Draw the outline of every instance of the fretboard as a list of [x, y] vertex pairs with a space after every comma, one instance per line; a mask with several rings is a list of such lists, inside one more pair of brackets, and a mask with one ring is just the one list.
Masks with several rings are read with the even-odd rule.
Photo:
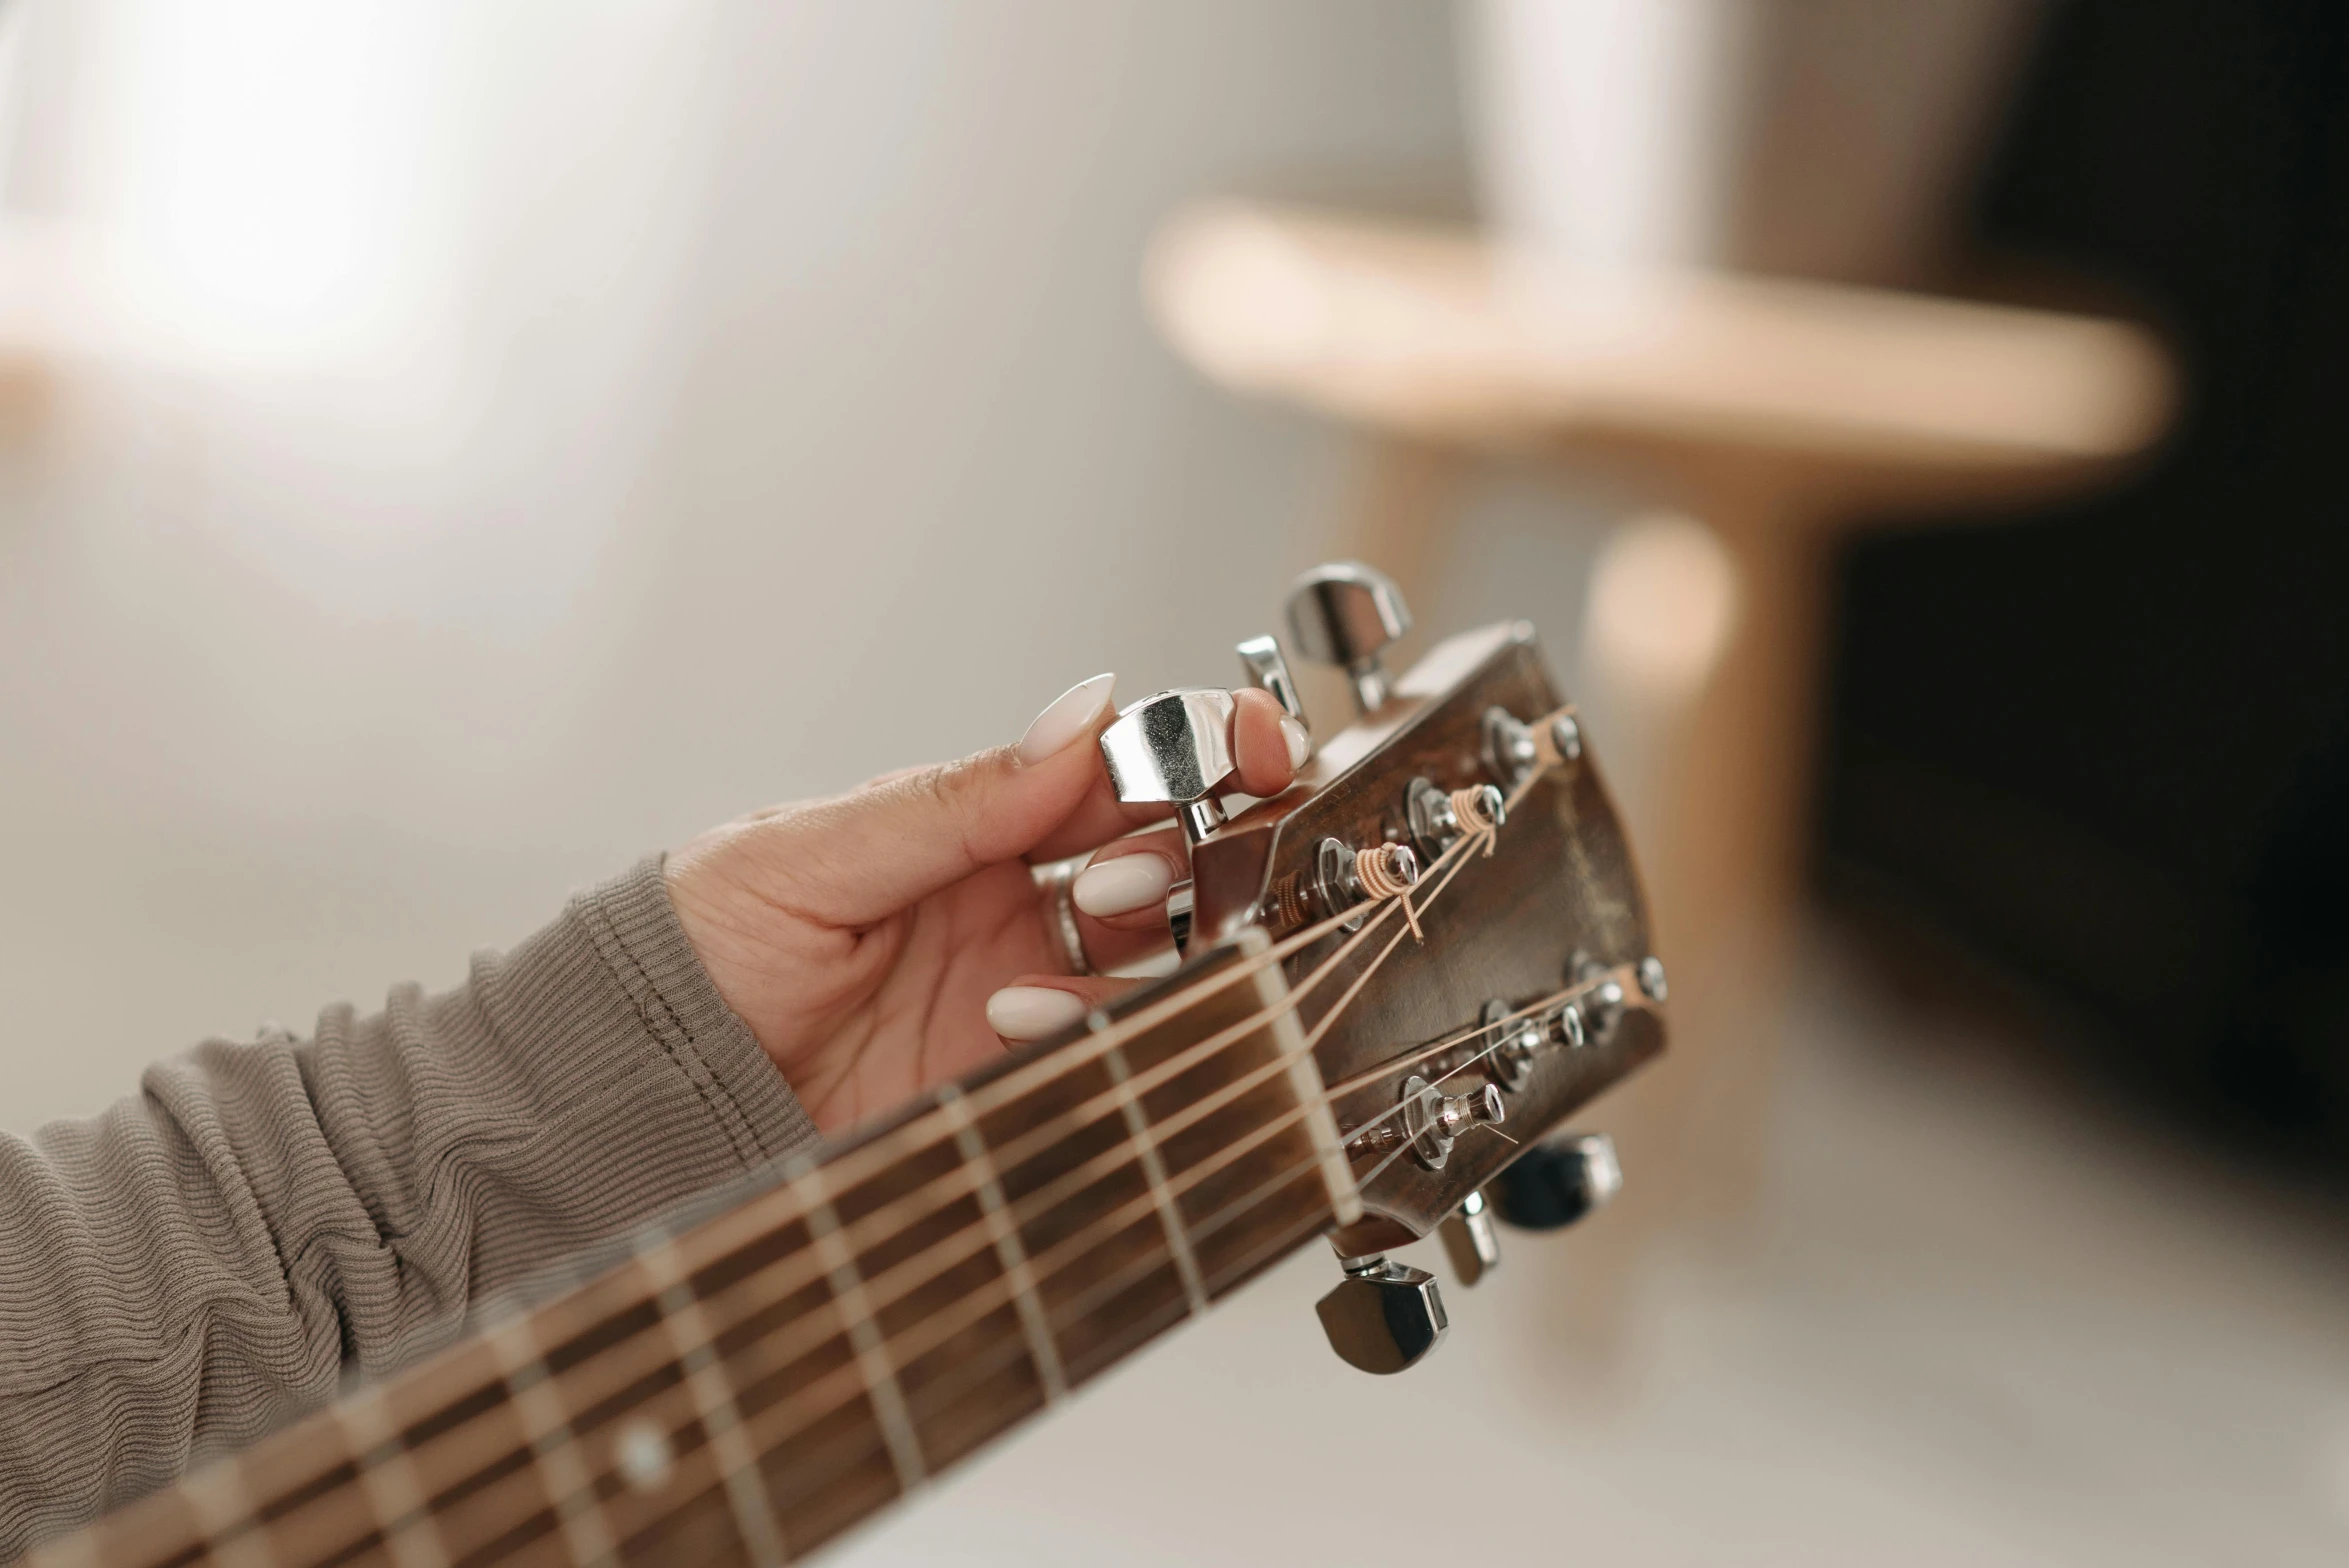
[[1259, 940], [1207, 957], [1067, 1039], [948, 1088], [706, 1222], [648, 1234], [616, 1268], [182, 1483], [34, 1556], [37, 1563], [169, 1568], [210, 1559], [246, 1568], [469, 1568], [494, 1562], [773, 1563], [804, 1556], [1051, 1405], [1329, 1227], [1357, 1217], [1352, 1179], [1280, 981]]

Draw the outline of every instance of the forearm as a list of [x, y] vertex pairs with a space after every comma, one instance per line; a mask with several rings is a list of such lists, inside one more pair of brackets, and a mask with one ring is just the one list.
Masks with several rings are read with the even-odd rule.
[[345, 1007], [323, 1013], [312, 1040], [209, 1045], [147, 1072], [140, 1093], [90, 1121], [52, 1125], [30, 1140], [0, 1139], [0, 1558], [167, 1481], [207, 1451], [236, 1446], [331, 1397], [348, 1371], [374, 1377], [448, 1343], [476, 1303], [568, 1254], [815, 1140], [815, 1130], [754, 1039], [703, 974], [651, 863], [584, 897], [510, 955], [477, 959], [467, 984], [438, 997], [396, 990], [383, 1013], [359, 1020]]

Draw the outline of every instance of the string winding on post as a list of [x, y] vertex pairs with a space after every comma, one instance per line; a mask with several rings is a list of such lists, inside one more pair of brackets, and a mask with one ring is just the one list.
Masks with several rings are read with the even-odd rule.
[[1415, 940], [1425, 941], [1408, 895], [1419, 874], [1416, 858], [1400, 845], [1383, 844], [1358, 851], [1355, 862], [1355, 879], [1366, 898], [1372, 901], [1397, 900]]

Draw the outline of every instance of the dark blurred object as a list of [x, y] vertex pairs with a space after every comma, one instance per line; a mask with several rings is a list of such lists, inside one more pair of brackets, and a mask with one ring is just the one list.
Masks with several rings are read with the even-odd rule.
[[1878, 537], [1849, 552], [1825, 803], [1830, 876], [1922, 909], [2094, 1014], [2116, 1071], [2270, 1144], [2349, 1164], [2349, 450], [2349, 8], [2316, 0], [2082, 0], [2053, 13], [1974, 208], [1973, 237], [1983, 252], [2117, 281], [2157, 304], [2183, 358], [2191, 407], [2164, 458], [2135, 484], [2013, 526]]

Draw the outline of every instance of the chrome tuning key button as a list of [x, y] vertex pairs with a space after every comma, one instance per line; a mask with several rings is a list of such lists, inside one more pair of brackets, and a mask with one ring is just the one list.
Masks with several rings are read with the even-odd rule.
[[1236, 648], [1248, 685], [1267, 691], [1278, 701], [1286, 714], [1301, 724], [1307, 723], [1302, 702], [1279, 644], [1274, 637], [1267, 635], [1242, 641]]
[[1642, 993], [1650, 1002], [1660, 1006], [1668, 1001], [1669, 990], [1664, 967], [1660, 959], [1652, 955], [1642, 959], [1637, 967], [1637, 980]]
[[[1130, 803], [1170, 803], [1176, 806], [1187, 844], [1193, 847], [1225, 820], [1213, 794], [1236, 770], [1230, 735], [1234, 706], [1230, 692], [1217, 689], [1165, 690], [1128, 706], [1101, 735], [1099, 746], [1119, 800]], [[1170, 888], [1166, 905], [1169, 925], [1177, 951], [1187, 951], [1194, 904], [1194, 886], [1187, 877]]]
[[1212, 795], [1236, 770], [1231, 745], [1232, 696], [1220, 689], [1165, 690], [1130, 705], [1101, 735], [1100, 748], [1119, 799], [1128, 803], [1174, 803], [1189, 842], [1196, 843], [1225, 820]]
[[1344, 668], [1350, 680], [1358, 710], [1366, 715], [1383, 706], [1392, 689], [1381, 662], [1382, 650], [1409, 630], [1412, 621], [1398, 586], [1381, 572], [1359, 562], [1343, 561], [1317, 566], [1295, 580], [1286, 606], [1293, 643], [1304, 657]]
[[1346, 1277], [1317, 1303], [1316, 1309], [1330, 1346], [1342, 1360], [1363, 1371], [1383, 1375], [1398, 1373], [1420, 1362], [1442, 1341], [1449, 1327], [1438, 1285], [1431, 1274], [1375, 1255], [1340, 1259]]
[[1607, 1203], [1620, 1189], [1623, 1177], [1611, 1139], [1603, 1135], [1562, 1135], [1547, 1139], [1526, 1150], [1492, 1183], [1493, 1203], [1500, 1218], [1515, 1227], [1537, 1231], [1565, 1228]]
[[1562, 762], [1574, 762], [1581, 758], [1583, 747], [1582, 731], [1578, 721], [1574, 714], [1562, 713], [1551, 719], [1550, 733], [1553, 746]]
[[1439, 1228], [1440, 1239], [1457, 1278], [1463, 1286], [1474, 1286], [1500, 1265], [1501, 1252], [1491, 1210], [1482, 1191], [1472, 1191]]

